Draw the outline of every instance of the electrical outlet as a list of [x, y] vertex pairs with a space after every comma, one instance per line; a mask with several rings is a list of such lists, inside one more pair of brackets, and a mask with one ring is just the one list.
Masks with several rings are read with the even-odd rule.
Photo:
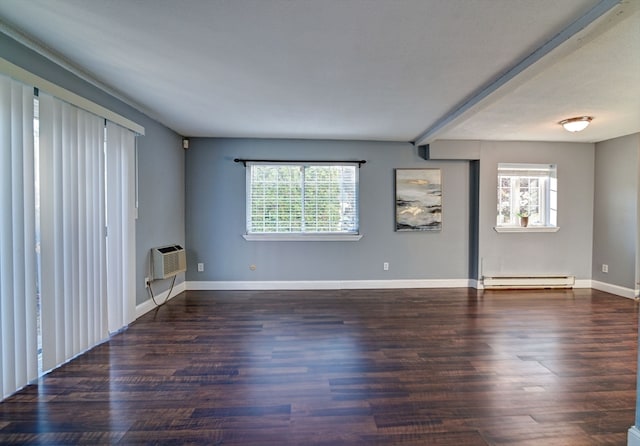
[[197, 271], [200, 272], [204, 272], [204, 263], [198, 263], [197, 266]]
[[606, 264], [602, 264], [602, 272], [604, 273], [608, 273], [608, 265]]
[[384, 271], [388, 271], [389, 269], [389, 264], [388, 262], [384, 262], [383, 265], [383, 269]]
[[149, 282], [149, 277], [145, 277], [144, 280], [145, 288], [148, 288], [149, 286], [150, 280]]

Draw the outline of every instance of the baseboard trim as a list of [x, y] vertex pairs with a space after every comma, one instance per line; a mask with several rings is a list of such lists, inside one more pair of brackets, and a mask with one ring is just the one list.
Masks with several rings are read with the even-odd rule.
[[436, 279], [432, 280], [355, 280], [333, 281], [187, 281], [186, 290], [312, 290], [335, 289], [372, 289], [415, 288], [463, 288], [474, 287], [474, 281], [467, 279]]
[[636, 290], [631, 289], [619, 286], [598, 281], [591, 281], [592, 283], [591, 287], [597, 290], [606, 292], [627, 298], [634, 299], [639, 296]]
[[576, 279], [573, 288], [578, 288], [585, 289], [592, 288], [592, 280], [588, 279]]
[[632, 426], [628, 431], [628, 435], [627, 446], [640, 446], [640, 431], [636, 426]]
[[[185, 290], [303, 290], [343, 289], [391, 289], [396, 288], [400, 289], [407, 288], [473, 288], [482, 290], [483, 286], [481, 281], [473, 279], [418, 279], [416, 280], [355, 280], [299, 281], [184, 281], [176, 285], [173, 289], [171, 299]], [[638, 291], [598, 281], [588, 280], [576, 280], [574, 288], [591, 288], [627, 298], [633, 299], [638, 297]], [[152, 300], [148, 300], [136, 306], [136, 318], [142, 316], [156, 307]], [[167, 297], [168, 290], [155, 297], [158, 302], [163, 302]]]
[[[151, 298], [150, 298], [142, 303], [136, 306], [136, 319], [142, 316], [157, 307]], [[178, 284], [176, 284], [171, 292], [170, 300], [179, 294], [187, 289], [187, 282], [183, 281]], [[160, 303], [166, 301], [169, 291], [170, 290], [166, 290], [155, 297], [156, 301]]]

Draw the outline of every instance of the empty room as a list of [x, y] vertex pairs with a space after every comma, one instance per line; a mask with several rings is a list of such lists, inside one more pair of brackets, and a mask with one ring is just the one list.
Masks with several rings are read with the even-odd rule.
[[0, 444], [407, 445], [640, 445], [638, 302], [640, 295], [640, 0], [108, 0], [0, 0]]

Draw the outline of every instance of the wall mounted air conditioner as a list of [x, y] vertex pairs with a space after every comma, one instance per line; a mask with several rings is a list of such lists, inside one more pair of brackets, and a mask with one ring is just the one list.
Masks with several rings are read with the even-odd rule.
[[186, 250], [179, 245], [169, 245], [151, 249], [151, 263], [153, 279], [166, 279], [186, 271]]

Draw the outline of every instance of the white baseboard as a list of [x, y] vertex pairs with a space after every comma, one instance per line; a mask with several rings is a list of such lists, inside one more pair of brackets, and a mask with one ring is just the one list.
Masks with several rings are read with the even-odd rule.
[[592, 288], [592, 280], [588, 279], [576, 279], [573, 288], [581, 288], [583, 289]]
[[[419, 279], [415, 280], [349, 280], [293, 281], [183, 281], [174, 287], [171, 298], [186, 290], [312, 290], [335, 289], [377, 289], [430, 288], [473, 288], [482, 290], [483, 286], [481, 281], [473, 279]], [[576, 280], [574, 288], [591, 288], [632, 299], [638, 297], [638, 291], [602, 282], [589, 280]], [[149, 299], [136, 307], [136, 318], [142, 316], [156, 307], [153, 301]], [[164, 302], [167, 296], [168, 290], [156, 296], [156, 301]]]
[[597, 290], [606, 292], [620, 296], [633, 299], [639, 296], [636, 290], [631, 289], [619, 286], [598, 281], [591, 281], [591, 287]]
[[333, 281], [187, 281], [186, 290], [311, 290], [334, 289], [382, 289], [405, 288], [464, 288], [473, 287], [472, 281], [468, 279], [436, 279], [432, 280], [355, 280]]
[[627, 446], [640, 446], [640, 431], [636, 426], [632, 426], [628, 431], [628, 435]]
[[[142, 303], [136, 306], [136, 319], [140, 317], [150, 311], [156, 308], [155, 302], [150, 298]], [[187, 282], [183, 281], [175, 285], [172, 291], [169, 300], [173, 298], [180, 293], [187, 289]], [[169, 289], [155, 296], [155, 300], [159, 303], [161, 303], [167, 300]]]

